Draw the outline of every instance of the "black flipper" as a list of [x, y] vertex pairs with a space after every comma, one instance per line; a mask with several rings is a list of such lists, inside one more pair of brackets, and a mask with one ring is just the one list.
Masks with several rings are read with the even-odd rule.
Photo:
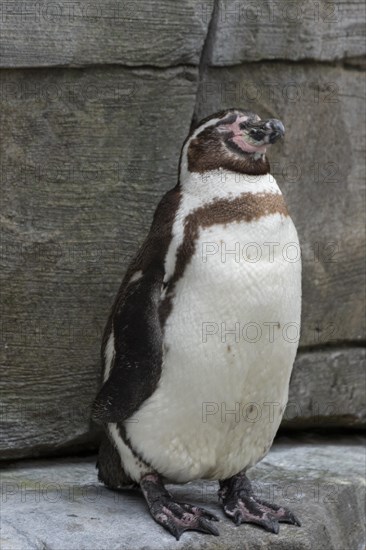
[[93, 410], [93, 418], [103, 422], [120, 422], [130, 417], [143, 401], [149, 397], [156, 386], [160, 376], [162, 355], [162, 334], [158, 314], [163, 276], [163, 272], [152, 265], [141, 278], [129, 286], [123, 302], [120, 307], [115, 310], [112, 321], [115, 343], [115, 358], [109, 378], [101, 389], [94, 403]]
[[92, 418], [101, 423], [122, 422], [131, 416], [154, 391], [161, 375], [162, 352], [162, 329], [159, 316], [159, 309], [165, 272], [164, 265], [166, 253], [171, 240], [173, 223], [180, 199], [180, 192], [176, 187], [165, 195], [157, 208], [149, 234], [135, 259], [129, 267], [118, 294], [105, 332], [102, 348], [102, 360], [105, 361], [104, 352], [111, 330], [113, 330], [115, 346], [115, 355], [109, 377], [100, 390], [94, 402], [92, 410]]

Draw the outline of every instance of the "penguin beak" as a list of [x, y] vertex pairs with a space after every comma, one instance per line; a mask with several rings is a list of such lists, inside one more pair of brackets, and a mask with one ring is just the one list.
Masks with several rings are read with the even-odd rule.
[[251, 123], [248, 125], [246, 130], [250, 139], [253, 144], [261, 145], [272, 144], [274, 143], [284, 136], [285, 132], [284, 126], [280, 120], [274, 119], [270, 119], [266, 120], [260, 120], [260, 121]]

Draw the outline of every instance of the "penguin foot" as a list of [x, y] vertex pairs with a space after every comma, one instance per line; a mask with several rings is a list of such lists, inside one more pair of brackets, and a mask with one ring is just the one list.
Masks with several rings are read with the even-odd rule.
[[218, 536], [219, 532], [215, 526], [210, 523], [210, 520], [220, 521], [213, 513], [209, 512], [202, 508], [186, 503], [176, 502], [171, 495], [165, 488], [159, 475], [157, 474], [147, 474], [140, 480], [140, 485], [151, 514], [155, 521], [161, 525], [166, 529], [178, 540], [184, 531], [191, 530], [198, 531]]
[[249, 480], [244, 473], [240, 473], [226, 480], [220, 481], [219, 497], [223, 501], [225, 514], [232, 519], [237, 526], [243, 523], [251, 523], [256, 524], [271, 532], [278, 534], [280, 522], [301, 526], [300, 522], [294, 514], [290, 510], [285, 507], [270, 503], [264, 500], [255, 497], [251, 484]]

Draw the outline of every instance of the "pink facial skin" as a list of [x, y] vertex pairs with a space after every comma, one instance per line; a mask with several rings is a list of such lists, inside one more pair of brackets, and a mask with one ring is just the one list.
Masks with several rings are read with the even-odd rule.
[[[264, 154], [266, 151], [266, 146], [264, 145], [257, 146], [250, 144], [245, 141], [244, 136], [240, 127], [240, 123], [245, 121], [249, 118], [247, 116], [243, 116], [237, 118], [235, 122], [229, 125], [223, 125], [222, 127], [218, 127], [219, 131], [232, 131], [235, 135], [230, 139], [243, 151], [249, 153], [259, 153]], [[260, 119], [258, 116], [258, 122]]]

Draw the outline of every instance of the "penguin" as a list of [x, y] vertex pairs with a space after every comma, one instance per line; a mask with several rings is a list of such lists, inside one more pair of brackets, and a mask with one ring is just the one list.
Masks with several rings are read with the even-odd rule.
[[284, 125], [277, 119], [262, 119], [254, 112], [233, 108], [213, 114], [200, 121], [190, 132], [181, 149], [177, 185], [163, 196], [155, 212], [149, 233], [126, 272], [107, 322], [102, 343], [102, 383], [92, 408], [92, 418], [104, 426], [105, 435], [100, 447], [97, 464], [99, 480], [112, 490], [139, 486], [153, 518], [178, 540], [184, 531], [193, 530], [218, 536], [217, 516], [203, 508], [177, 501], [165, 487], [165, 483], [184, 483], [198, 479], [219, 481], [218, 495], [225, 513], [235, 524], [252, 523], [278, 534], [280, 521], [300, 526], [299, 520], [290, 510], [257, 497], [246, 472], [269, 452], [287, 403], [290, 377], [297, 349], [301, 307], [301, 258], [295, 262], [293, 250], [299, 249], [298, 236], [275, 178], [271, 175], [266, 149], [284, 136]]

